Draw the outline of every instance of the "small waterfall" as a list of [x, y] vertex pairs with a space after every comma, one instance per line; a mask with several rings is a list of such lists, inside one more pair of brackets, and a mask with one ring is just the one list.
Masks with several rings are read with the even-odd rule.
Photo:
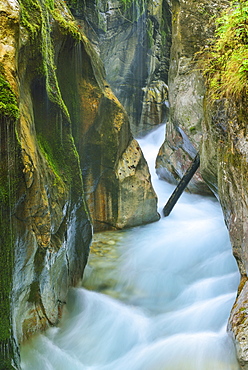
[[[234, 347], [231, 339], [226, 332], [228, 316], [235, 299], [239, 276], [219, 204], [214, 199], [195, 195], [183, 194], [170, 216], [155, 223], [122, 231], [97, 234], [92, 245], [92, 251], [86, 271], [82, 288], [71, 289], [61, 327], [49, 329], [46, 334], [37, 336], [34, 340], [21, 348], [22, 370], [193, 370], [238, 370]], [[153, 163], [151, 169], [154, 186], [159, 196], [159, 204], [160, 210], [174, 187], [157, 179], [153, 169], [155, 157], [164, 135], [162, 126], [140, 141], [141, 145], [149, 163]]]

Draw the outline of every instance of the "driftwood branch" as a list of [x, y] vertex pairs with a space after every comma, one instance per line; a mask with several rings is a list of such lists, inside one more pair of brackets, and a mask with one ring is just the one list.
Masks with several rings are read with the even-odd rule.
[[194, 160], [191, 165], [188, 169], [185, 174], [180, 181], [163, 209], [163, 214], [165, 217], [169, 215], [175, 205], [180, 197], [182, 193], [197, 170], [200, 164], [200, 157], [198, 152]]

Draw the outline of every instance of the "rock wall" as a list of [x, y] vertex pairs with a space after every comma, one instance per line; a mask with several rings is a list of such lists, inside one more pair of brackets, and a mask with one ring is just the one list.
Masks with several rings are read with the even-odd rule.
[[[202, 136], [202, 124], [204, 116], [204, 104], [205, 88], [203, 78], [196, 63], [195, 56], [201, 49], [208, 45], [208, 41], [213, 35], [214, 27], [213, 16], [220, 13], [228, 4], [228, 1], [197, 1], [193, 0], [181, 1], [173, 0], [172, 5], [172, 43], [168, 85], [169, 93], [169, 103], [170, 109], [165, 141], [160, 149], [156, 163], [157, 173], [159, 177], [173, 184], [177, 184], [189, 166], [198, 151]], [[195, 193], [210, 194], [209, 189], [203, 181], [199, 170], [188, 185], [188, 190]]]
[[[1, 240], [1, 274], [0, 278], [1, 306], [0, 369], [19, 368], [18, 344], [34, 333], [58, 322], [66, 299], [68, 287], [77, 283], [81, 277], [86, 263], [92, 231], [83, 196], [83, 186], [79, 160], [71, 132], [70, 119], [67, 109], [63, 102], [55, 73], [50, 34], [55, 23], [55, 19], [49, 16], [48, 8], [33, 1], [32, 13], [25, 3], [8, 2], [1, 2], [0, 54], [1, 76], [1, 159]], [[72, 40], [76, 35], [67, 35], [58, 32], [62, 40], [67, 37]]]
[[72, 122], [72, 132], [79, 155], [84, 183], [84, 191], [92, 222], [95, 231], [124, 228], [139, 225], [158, 220], [157, 205], [157, 198], [150, 181], [150, 174], [146, 163], [137, 141], [133, 139], [130, 129], [128, 117], [122, 106], [113, 93], [104, 79], [99, 66], [99, 59], [89, 41], [85, 41], [83, 49], [77, 46], [72, 50], [70, 43], [65, 44], [58, 54], [58, 60], [57, 75], [63, 98], [69, 111]]
[[[166, 1], [156, 2], [133, 1], [131, 8], [120, 1], [85, 1], [70, 5], [79, 22], [74, 20], [65, 3], [59, 0], [42, 3], [35, 0], [18, 2], [2, 0], [0, 4], [0, 156], [0, 208], [1, 212], [0, 235], [0, 316], [0, 369], [19, 368], [18, 344], [36, 332], [58, 323], [69, 286], [77, 284], [81, 277], [86, 263], [92, 230], [116, 229], [157, 221], [156, 196], [151, 186], [149, 171], [138, 144], [130, 132], [128, 116], [132, 119], [133, 133], [141, 135], [154, 123], [162, 123], [166, 112], [168, 56], [170, 21], [170, 3]], [[208, 186], [220, 201], [241, 275], [241, 281], [237, 298], [229, 320], [229, 328], [234, 338], [240, 363], [243, 369], [248, 369], [247, 274], [247, 152], [247, 98], [235, 102], [223, 99], [211, 105], [206, 94], [203, 78], [195, 61], [196, 53], [208, 43], [206, 39], [213, 36], [213, 23], [211, 17], [229, 5], [228, 1], [172, 0], [172, 30], [173, 38], [169, 76], [169, 93], [170, 113], [165, 142], [160, 151], [157, 162], [158, 175], [171, 182], [177, 182], [198, 150], [201, 156], [201, 168], [188, 190], [208, 194]], [[127, 109], [127, 114], [111, 90], [111, 86]], [[83, 29], [94, 43], [94, 48], [83, 31]], [[104, 64], [107, 68], [107, 82], [105, 81]], [[99, 60], [98, 49], [104, 63]]]
[[247, 302], [248, 286], [247, 282], [248, 262], [248, 231], [247, 227], [248, 211], [247, 203], [248, 199], [248, 192], [247, 173], [248, 169], [247, 158], [248, 149], [247, 142], [247, 132], [246, 127], [248, 106], [246, 101], [235, 103], [229, 100], [224, 99], [216, 102], [213, 107], [206, 103], [206, 115], [203, 124], [203, 137], [201, 155], [201, 172], [204, 178], [219, 198], [229, 232], [234, 255], [237, 261], [241, 276], [241, 280], [236, 301], [233, 307], [229, 320], [228, 329], [233, 337], [236, 346], [238, 358], [242, 369], [248, 369], [248, 357], [247, 353], [248, 343], [248, 321], [247, 317], [248, 307]]
[[40, 2], [35, 0], [18, 2], [5, 0], [0, 2], [0, 142], [1, 146], [0, 177], [0, 205], [1, 212], [0, 235], [0, 317], [0, 369], [19, 368], [18, 345], [36, 332], [58, 323], [66, 298], [68, 287], [77, 284], [82, 276], [86, 262], [92, 233], [92, 223], [96, 230], [107, 228], [120, 228], [157, 220], [156, 197], [151, 185], [149, 171], [136, 141], [132, 138], [126, 113], [104, 81], [102, 64], [87, 38], [80, 29], [63, 1]]
[[[242, 369], [248, 369], [248, 343], [247, 296], [248, 292], [247, 275], [248, 262], [247, 225], [248, 210], [247, 155], [248, 151], [247, 142], [247, 92], [238, 99], [224, 98], [212, 100], [205, 87], [199, 64], [196, 64], [197, 52], [202, 48], [209, 46], [209, 41], [213, 36], [213, 23], [211, 16], [215, 14], [220, 15], [222, 10], [230, 6], [230, 2], [224, 1], [189, 1], [173, 1], [172, 20], [173, 18], [171, 62], [169, 77], [170, 120], [168, 124], [165, 142], [160, 151], [157, 162], [158, 173], [169, 181], [173, 182], [180, 177], [188, 163], [193, 157], [196, 151], [200, 151], [201, 164], [200, 171], [202, 177], [219, 200], [222, 207], [225, 220], [229, 232], [233, 250], [241, 275], [241, 281], [237, 294], [237, 298], [232, 310], [229, 321], [228, 328], [236, 346], [238, 358]], [[192, 191], [203, 192], [202, 184], [196, 178], [191, 187]]]
[[165, 118], [167, 111], [166, 103], [167, 99], [167, 86], [171, 37], [170, 29], [171, 19], [170, 1], [164, 0], [157, 1], [151, 0], [147, 1], [141, 0], [130, 1], [116, 0], [104, 0], [98, 1], [86, 0], [82, 3], [69, 2], [73, 13], [81, 24], [90, 39], [99, 51], [106, 70], [106, 78], [113, 91], [127, 111], [131, 126], [132, 134], [137, 135], [142, 135], [156, 124], [160, 124]]

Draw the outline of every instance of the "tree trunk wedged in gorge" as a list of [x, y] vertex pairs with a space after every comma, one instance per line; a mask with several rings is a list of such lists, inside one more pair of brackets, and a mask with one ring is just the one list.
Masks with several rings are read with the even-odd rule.
[[136, 136], [140, 136], [165, 120], [168, 110], [166, 103], [168, 99], [167, 94], [167, 88], [171, 34], [171, 15], [170, 2], [166, 0], [147, 0], [136, 0], [128, 2], [120, 0], [107, 0], [99, 1], [86, 0], [81, 4], [69, 1], [70, 8], [86, 32], [88, 36], [98, 49], [106, 70], [106, 78], [113, 91], [127, 112], [130, 121], [132, 133]]
[[[77, 284], [82, 277], [88, 254], [92, 233], [92, 220], [100, 220], [98, 229], [126, 227], [157, 220], [156, 196], [151, 185], [149, 171], [136, 141], [132, 138], [126, 113], [104, 81], [102, 65], [86, 36], [82, 32], [62, 0], [44, 4], [34, 0], [28, 4], [24, 0], [19, 2], [0, 1], [0, 81], [1, 161], [0, 165], [1, 183], [0, 191], [1, 213], [0, 236], [1, 240], [0, 307], [1, 325], [0, 348], [0, 368], [5, 369], [19, 368], [18, 347], [20, 343], [36, 333], [58, 323], [66, 300], [68, 288]], [[127, 169], [125, 183], [118, 173], [129, 159], [130, 148], [139, 152], [137, 164]], [[140, 188], [139, 193], [140, 205], [133, 202], [133, 193], [136, 186]], [[124, 201], [130, 202], [125, 214], [120, 214]], [[87, 208], [85, 198], [94, 198], [94, 205], [90, 200]], [[100, 207], [109, 208], [105, 214]], [[97, 160], [96, 165], [88, 160]]]
[[[220, 12], [230, 2], [224, 1], [197, 1], [193, 0], [183, 1], [178, 1], [174, 0], [172, 3], [172, 41], [168, 88], [169, 92], [169, 120], [167, 124], [166, 135], [165, 141], [161, 147], [157, 158], [156, 165], [158, 177], [176, 185], [183, 175], [198, 151], [202, 136], [202, 123], [204, 115], [204, 109], [203, 104], [205, 92], [204, 80], [195, 61], [195, 54], [201, 50], [207, 43], [207, 40], [213, 35], [214, 27], [214, 23], [212, 17]], [[204, 194], [210, 194], [209, 189], [204, 182], [198, 170], [188, 187], [189, 192]]]
[[188, 184], [199, 167], [200, 163], [200, 157], [198, 152], [195, 158], [190, 167], [189, 167], [170, 197], [163, 209], [163, 214], [165, 217], [169, 216], [169, 215], [179, 199]]

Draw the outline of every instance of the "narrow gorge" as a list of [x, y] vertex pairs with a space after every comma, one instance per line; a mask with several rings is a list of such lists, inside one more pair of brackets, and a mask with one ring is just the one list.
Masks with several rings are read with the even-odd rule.
[[[235, 271], [235, 262], [230, 262], [230, 271], [223, 270], [223, 280], [229, 280], [229, 271], [236, 275], [231, 284], [232, 303], [227, 314], [228, 324], [223, 323], [236, 348], [237, 359], [229, 357], [223, 369], [248, 369], [248, 311], [247, 288], [248, 249], [247, 220], [248, 216], [247, 141], [248, 1], [204, 0], [0, 0], [0, 144], [1, 152], [0, 173], [1, 239], [0, 278], [0, 369], [21, 369], [20, 348], [31, 340], [35, 335], [53, 327], [55, 331], [68, 307], [68, 290], [80, 284], [90, 265], [86, 268], [90, 249], [98, 249], [103, 261], [105, 253], [97, 236], [111, 240], [111, 235], [145, 230], [153, 225], [161, 225], [160, 205], [149, 174], [155, 169], [149, 168], [140, 145], [146, 134], [166, 123], [166, 131], [160, 131], [160, 148], [157, 148], [156, 171], [161, 186], [172, 190], [183, 175], [196, 154], [200, 153], [200, 167], [188, 186], [188, 192], [200, 195], [214, 203], [212, 208], [206, 203], [205, 208], [216, 217], [217, 198], [221, 207], [231, 246], [226, 235], [219, 244], [227, 254], [227, 246], [236, 259], [240, 276]], [[147, 291], [151, 297], [156, 290], [164, 290], [169, 276], [161, 274], [165, 284]], [[209, 240], [205, 252], [205, 260], [213, 256], [213, 241]], [[167, 353], [154, 369], [174, 369], [166, 364]], [[129, 369], [145, 369], [140, 361], [135, 365], [130, 358]], [[168, 221], [175, 236], [177, 219]], [[100, 368], [120, 370], [122, 365], [118, 364]], [[104, 277], [98, 276], [97, 286], [104, 286]], [[198, 268], [188, 261], [193, 276]], [[190, 202], [198, 202], [199, 195], [192, 195]], [[202, 213], [203, 224], [208, 225], [207, 217]], [[171, 300], [180, 291], [171, 291]], [[216, 221], [222, 231], [226, 228], [220, 222]], [[135, 263], [143, 263], [140, 254]], [[140, 276], [132, 276], [133, 280], [139, 281]], [[142, 313], [142, 322], [149, 323]], [[175, 270], [178, 262], [172, 258]], [[212, 233], [212, 225], [206, 232]], [[197, 369], [205, 369], [203, 363]], [[184, 369], [193, 369], [192, 364]], [[79, 369], [89, 368], [78, 365]]]

